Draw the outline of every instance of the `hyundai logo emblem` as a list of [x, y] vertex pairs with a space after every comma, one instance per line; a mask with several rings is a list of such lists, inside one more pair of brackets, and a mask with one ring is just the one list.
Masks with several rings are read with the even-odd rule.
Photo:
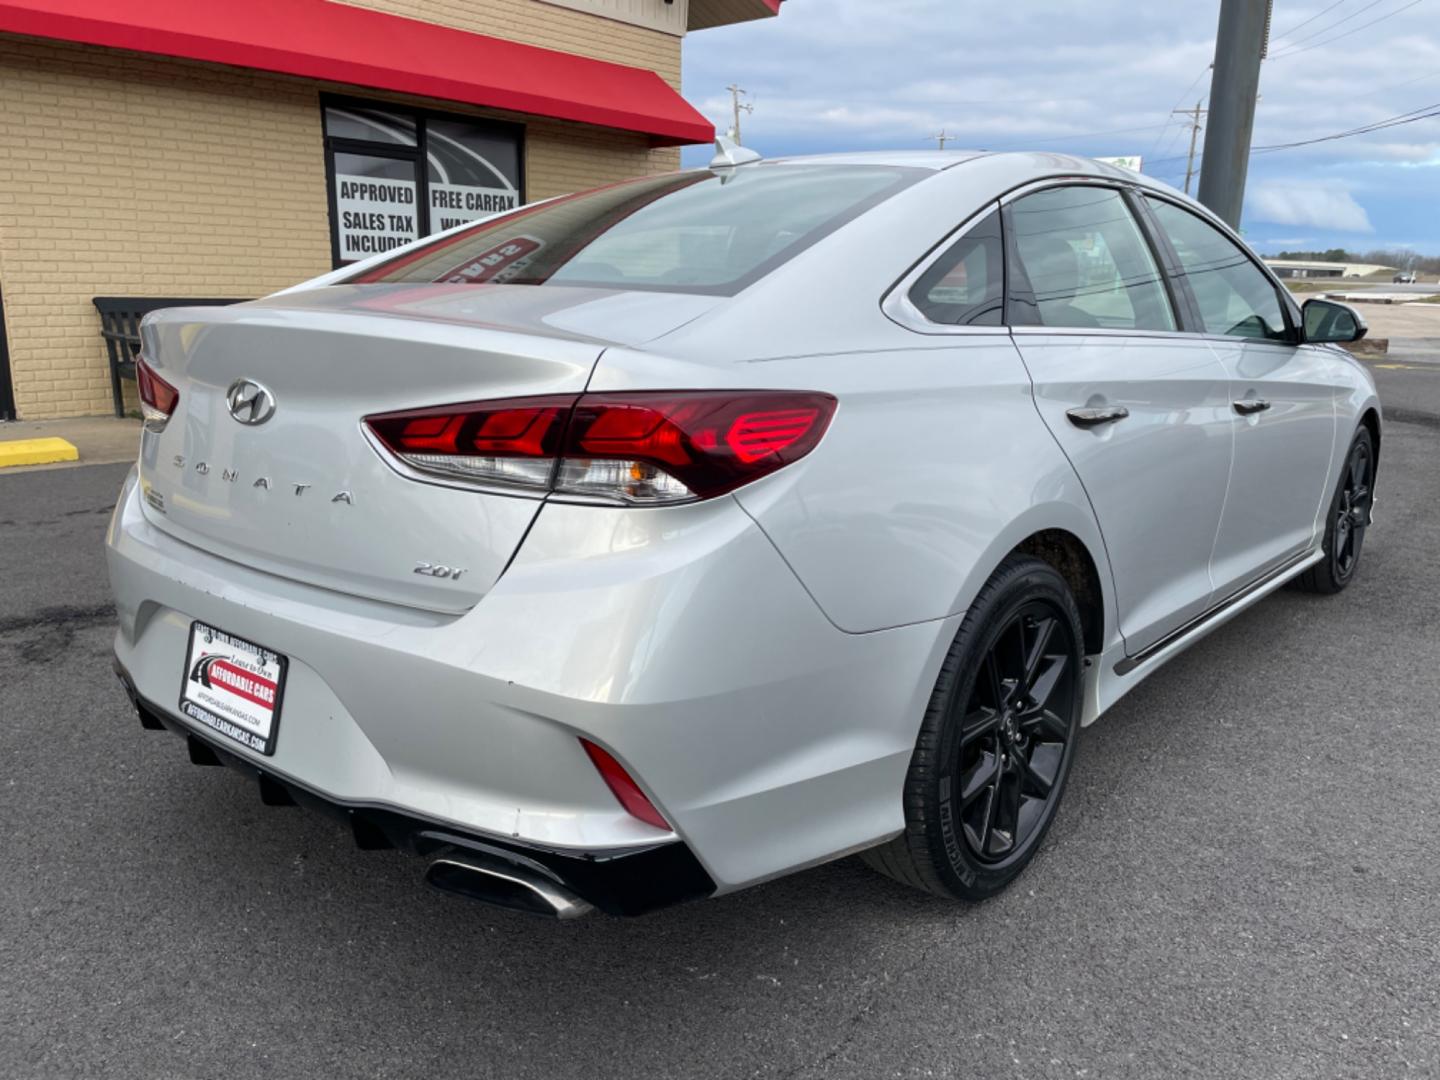
[[262, 385], [250, 379], [237, 379], [228, 389], [226, 399], [229, 412], [236, 421], [248, 425], [258, 425], [267, 421], [275, 412], [275, 400], [270, 391]]

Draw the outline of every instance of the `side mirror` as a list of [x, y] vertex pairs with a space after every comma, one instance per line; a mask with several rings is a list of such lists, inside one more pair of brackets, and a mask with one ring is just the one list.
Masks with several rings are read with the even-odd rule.
[[1313, 298], [1306, 301], [1302, 307], [1304, 339], [1306, 343], [1349, 343], [1361, 340], [1368, 333], [1368, 325], [1358, 312], [1348, 305], [1320, 298]]

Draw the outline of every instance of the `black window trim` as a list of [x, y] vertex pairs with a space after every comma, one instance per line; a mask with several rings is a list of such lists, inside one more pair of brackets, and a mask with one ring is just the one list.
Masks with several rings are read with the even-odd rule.
[[[1185, 293], [1192, 323], [1191, 332], [1211, 340], [1289, 348], [1293, 349], [1303, 343], [1303, 335], [1299, 332], [1301, 317], [1297, 302], [1274, 274], [1224, 222], [1196, 210], [1194, 206], [1150, 188], [1136, 188], [1138, 200], [1144, 207], [1144, 219], [1155, 232], [1156, 237], [1173, 259], [1174, 269], [1166, 272], [1175, 274], [1177, 286]], [[1286, 323], [1286, 337], [1282, 339], [1246, 337], [1212, 333], [1205, 328], [1198, 304], [1184, 272], [1178, 256], [1162, 226], [1147, 203], [1148, 199], [1164, 202], [1212, 227], [1233, 244], [1270, 284], [1275, 291]]]
[[940, 323], [930, 319], [910, 300], [910, 293], [924, 275], [974, 228], [986, 221], [991, 215], [1003, 209], [1001, 199], [991, 199], [980, 206], [927, 250], [886, 292], [881, 301], [881, 310], [891, 321], [904, 328], [922, 334], [942, 336], [1005, 336], [1010, 332], [1003, 300], [1008, 291], [1009, 261], [1006, 245], [1004, 215], [1001, 215], [1002, 265], [1002, 315], [1000, 324], [982, 325], [967, 325]]
[[1161, 269], [1177, 320], [1177, 326], [1185, 333], [1204, 334], [1204, 328], [1197, 301], [1185, 275], [1176, 250], [1151, 210], [1143, 189], [1132, 186], [1126, 189], [1125, 198], [1151, 250], [1157, 264]]
[[[987, 212], [977, 215], [966, 223], [963, 229], [954, 234], [952, 242], [941, 245], [934, 258], [927, 259], [919, 271], [908, 278], [904, 298], [908, 306], [921, 319], [938, 326], [967, 327], [1001, 329], [1005, 328], [1005, 306], [1008, 260], [1005, 250], [1004, 217], [998, 203], [993, 203]], [[986, 307], [982, 310], [987, 313], [998, 309], [999, 319], [993, 323], [948, 322], [931, 318], [915, 299], [916, 292], [934, 270], [976, 230], [990, 222], [994, 218], [1000, 247], [998, 304], [993, 307]], [[971, 314], [977, 305], [972, 306]]]
[[[350, 267], [360, 260], [342, 262], [340, 258], [338, 223], [333, 210], [337, 205], [335, 154], [339, 152], [409, 161], [415, 164], [417, 181], [417, 228], [420, 240], [430, 236], [430, 214], [429, 169], [425, 167], [424, 156], [429, 121], [436, 120], [487, 125], [511, 130], [519, 142], [518, 169], [518, 209], [528, 204], [526, 165], [528, 146], [527, 125], [521, 122], [496, 119], [488, 116], [433, 109], [426, 106], [375, 98], [320, 92], [319, 109], [326, 179], [327, 213], [333, 271]], [[411, 147], [394, 144], [329, 136], [325, 130], [325, 113], [329, 107], [370, 109], [401, 114], [414, 118], [416, 126], [416, 144]]]
[[[994, 335], [1001, 333], [1202, 339], [1292, 348], [1304, 342], [1207, 334], [1194, 297], [1179, 268], [1178, 256], [1145, 200], [1148, 196], [1191, 213], [1215, 227], [1232, 240], [1278, 291], [1290, 333], [1294, 336], [1301, 321], [1300, 305], [1274, 274], [1229, 227], [1177, 197], [1155, 187], [1086, 174], [1061, 174], [1025, 181], [985, 203], [932, 246], [886, 291], [880, 306], [889, 320], [917, 333], [940, 336]], [[1013, 320], [1011, 304], [1012, 288], [1018, 283], [1029, 289], [1012, 251], [1013, 228], [1008, 210], [1010, 204], [1031, 193], [1062, 186], [1104, 187], [1121, 192], [1148, 243], [1162, 273], [1177, 323], [1175, 330], [1051, 327]], [[910, 290], [925, 271], [998, 206], [1002, 211], [1005, 305], [1000, 326], [960, 326], [937, 323], [926, 318], [907, 298]]]

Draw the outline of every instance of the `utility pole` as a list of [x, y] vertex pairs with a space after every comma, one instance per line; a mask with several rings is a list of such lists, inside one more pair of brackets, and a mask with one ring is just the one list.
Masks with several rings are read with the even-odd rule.
[[1198, 193], [1199, 200], [1235, 229], [1239, 229], [1247, 173], [1261, 63], [1267, 50], [1272, 0], [1222, 0], [1213, 70], [1204, 153]]
[[1172, 115], [1183, 115], [1191, 118], [1191, 131], [1184, 187], [1184, 192], [1189, 195], [1194, 169], [1194, 161], [1198, 134], [1202, 129], [1200, 122], [1200, 117], [1206, 114], [1206, 110], [1202, 108], [1203, 98], [1193, 110], [1184, 110], [1180, 109], [1172, 110]]
[[928, 138], [937, 140], [939, 149], [943, 151], [947, 142], [956, 137], [949, 135], [943, 127], [940, 132]]
[[742, 145], [740, 115], [742, 111], [753, 114], [754, 104], [741, 104], [740, 95], [749, 93], [736, 84], [732, 84], [726, 88], [732, 94], [733, 126], [732, 130], [734, 142], [738, 145]]

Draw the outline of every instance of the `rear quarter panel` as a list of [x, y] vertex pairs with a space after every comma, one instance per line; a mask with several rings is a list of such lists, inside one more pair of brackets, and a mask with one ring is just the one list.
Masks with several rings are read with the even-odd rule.
[[840, 404], [827, 435], [807, 459], [736, 492], [737, 499], [769, 537], [828, 618], [845, 633], [861, 633], [946, 617], [964, 611], [1003, 557], [1027, 536], [1045, 529], [1064, 529], [1078, 536], [1096, 560], [1108, 598], [1112, 592], [1098, 529], [1079, 481], [1034, 407], [1028, 375], [1009, 336], [1003, 332], [940, 338], [915, 336], [896, 327], [900, 340], [921, 339], [924, 345], [869, 352], [738, 363], [717, 370], [613, 351], [604, 355], [590, 386], [598, 390], [692, 385], [705, 375], [713, 386], [820, 389], [835, 394]]

